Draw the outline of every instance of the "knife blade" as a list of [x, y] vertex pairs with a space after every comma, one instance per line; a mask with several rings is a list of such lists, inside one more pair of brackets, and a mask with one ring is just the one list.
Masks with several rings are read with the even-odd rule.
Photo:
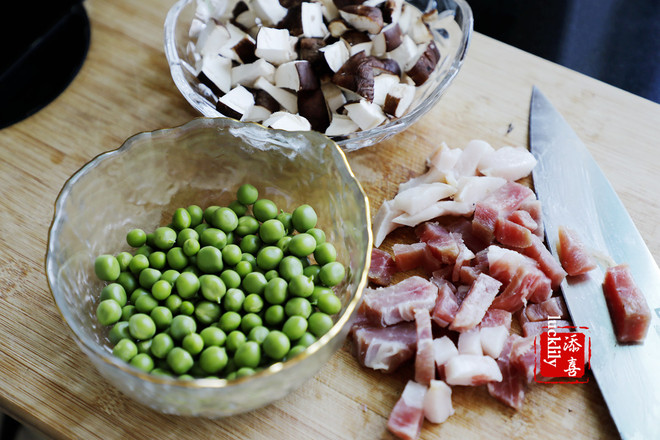
[[627, 263], [638, 286], [644, 294], [653, 316], [648, 334], [643, 344], [625, 345], [617, 343], [612, 323], [602, 289], [605, 268], [601, 266], [582, 277], [567, 277], [561, 285], [562, 292], [574, 325], [587, 327], [591, 345], [590, 367], [621, 437], [625, 439], [643, 439], [660, 438], [660, 270], [620, 199], [588, 150], [561, 115], [538, 88], [534, 86], [530, 106], [529, 138], [531, 151], [538, 162], [532, 172], [534, 187], [542, 206], [547, 243], [552, 253], [557, 257], [558, 226], [566, 226], [577, 232], [587, 246], [597, 254], [609, 256], [616, 264]]

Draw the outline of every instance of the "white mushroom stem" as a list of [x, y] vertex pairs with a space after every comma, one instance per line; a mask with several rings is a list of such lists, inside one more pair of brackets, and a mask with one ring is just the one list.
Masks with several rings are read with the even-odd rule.
[[313, 38], [325, 38], [329, 32], [323, 20], [323, 16], [322, 5], [319, 3], [313, 3], [303, 2], [301, 5], [301, 19], [304, 37]]
[[233, 86], [240, 85], [251, 87], [258, 78], [263, 77], [270, 82], [274, 82], [275, 72], [275, 67], [263, 59], [259, 59], [253, 63], [247, 64], [240, 64], [232, 68], [231, 72], [232, 84]]
[[364, 99], [363, 99], [356, 103], [347, 104], [343, 107], [346, 109], [349, 118], [353, 120], [362, 130], [368, 130], [376, 127], [387, 119], [380, 106], [376, 104], [371, 103]]
[[[254, 96], [248, 90], [241, 86], [237, 86], [229, 92], [222, 96], [218, 101], [237, 113], [240, 114], [240, 118], [242, 120], [244, 115], [248, 114], [254, 105]], [[231, 114], [226, 116], [232, 116]], [[219, 111], [223, 111], [219, 109]]]
[[269, 94], [274, 99], [287, 111], [294, 114], [298, 112], [297, 99], [296, 95], [281, 88], [275, 86], [264, 78], [263, 77], [255, 80], [254, 86], [259, 89], [263, 90]]
[[327, 46], [319, 50], [324, 53], [323, 54], [328, 65], [333, 72], [337, 72], [342, 66], [351, 56], [347, 45], [341, 40]]
[[276, 112], [263, 122], [263, 126], [290, 131], [306, 131], [311, 130], [311, 125], [305, 118], [299, 115], [286, 112]]
[[297, 41], [297, 37], [292, 37], [286, 29], [278, 29], [266, 27], [262, 27], [257, 34], [255, 55], [275, 65], [279, 65], [297, 58], [297, 54], [295, 50], [295, 45]]
[[216, 87], [224, 93], [228, 93], [231, 89], [231, 74], [232, 62], [230, 59], [217, 55], [208, 55], [210, 56], [203, 57], [201, 71]]
[[278, 0], [252, 0], [251, 4], [254, 9], [256, 14], [260, 19], [263, 25], [268, 26], [273, 26], [280, 22], [287, 14], [288, 10], [281, 5]]

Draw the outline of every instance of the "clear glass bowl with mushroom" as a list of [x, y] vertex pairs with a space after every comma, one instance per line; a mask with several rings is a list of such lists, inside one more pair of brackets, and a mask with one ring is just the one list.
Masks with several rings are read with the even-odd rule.
[[174, 82], [187, 101], [205, 117], [224, 116], [263, 124], [268, 127], [294, 131], [314, 130], [327, 135], [347, 152], [378, 143], [406, 129], [426, 113], [438, 102], [457, 74], [466, 55], [473, 28], [472, 10], [464, 0], [370, 0], [357, 4], [348, 0], [180, 0], [170, 9], [165, 22], [165, 50]]

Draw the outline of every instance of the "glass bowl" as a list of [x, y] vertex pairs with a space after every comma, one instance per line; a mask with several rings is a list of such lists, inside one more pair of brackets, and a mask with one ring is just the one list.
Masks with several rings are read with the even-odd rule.
[[[286, 132], [224, 118], [199, 118], [179, 127], [138, 134], [128, 139], [119, 149], [101, 154], [85, 165], [68, 180], [58, 196], [49, 235], [46, 265], [48, 282], [56, 304], [80, 347], [107, 380], [127, 395], [156, 410], [170, 414], [218, 417], [244, 412], [280, 399], [315, 374], [343, 343], [366, 282], [372, 244], [368, 200], [338, 146], [326, 137], [314, 132]], [[95, 256], [130, 251], [124, 237], [133, 227], [149, 231], [169, 223], [175, 208], [196, 204], [202, 207], [221, 204], [225, 206], [234, 199], [237, 188], [248, 181], [260, 189], [260, 197], [268, 197], [283, 209], [307, 203], [314, 207], [328, 240], [336, 246], [339, 261], [346, 266], [346, 279], [334, 288], [343, 303], [332, 328], [301, 354], [285, 362], [279, 362], [251, 376], [229, 381], [222, 379], [203, 379], [187, 380], [144, 373], [112, 355], [107, 329], [98, 323], [95, 314], [103, 282], [97, 279], [93, 269]]]
[[[452, 82], [459, 71], [466, 56], [473, 29], [473, 16], [471, 8], [465, 0], [412, 0], [408, 1], [423, 11], [436, 7], [438, 11], [453, 15], [460, 32], [449, 32], [444, 28], [431, 28], [436, 45], [440, 51], [441, 58], [434, 72], [422, 86], [418, 87], [414, 101], [405, 115], [372, 129], [360, 131], [343, 136], [330, 136], [344, 151], [350, 151], [376, 144], [389, 138], [408, 128], [431, 109], [440, 99]], [[199, 113], [207, 117], [223, 116], [216, 110], [214, 101], [204, 90], [195, 74], [195, 63], [194, 58], [187, 48], [190, 42], [189, 31], [195, 12], [195, 0], [178, 0], [167, 14], [164, 27], [164, 48], [174, 83], [185, 98]]]

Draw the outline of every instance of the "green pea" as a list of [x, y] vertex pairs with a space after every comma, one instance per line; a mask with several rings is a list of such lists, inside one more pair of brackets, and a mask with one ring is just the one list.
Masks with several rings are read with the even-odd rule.
[[174, 286], [176, 280], [180, 274], [179, 271], [173, 269], [169, 269], [164, 272], [163, 272], [161, 276], [161, 280], [165, 280], [166, 281], [172, 286]]
[[167, 263], [166, 256], [165, 252], [160, 251], [156, 251], [149, 254], [148, 258], [150, 267], [154, 269], [158, 269], [159, 270], [164, 269]]
[[309, 297], [313, 293], [314, 285], [312, 279], [304, 275], [297, 275], [292, 277], [288, 284], [288, 292], [290, 296], [305, 297]]
[[320, 271], [321, 267], [317, 264], [313, 264], [308, 266], [303, 269], [303, 275], [311, 279], [315, 285], [318, 281], [318, 274]]
[[138, 351], [137, 346], [132, 340], [128, 339], [122, 339], [113, 347], [113, 355], [126, 362], [130, 362], [133, 357], [137, 355]]
[[238, 347], [234, 355], [234, 360], [236, 364], [239, 368], [244, 367], [255, 368], [258, 366], [261, 359], [261, 350], [259, 344], [254, 341], [247, 341]]
[[159, 333], [154, 336], [152, 340], [152, 344], [150, 350], [153, 356], [160, 359], [165, 359], [167, 355], [174, 347], [174, 343], [170, 335], [166, 333]]
[[122, 339], [129, 339], [132, 337], [129, 330], [129, 321], [119, 321], [112, 327], [108, 334], [111, 344], [115, 345]]
[[342, 306], [341, 301], [332, 291], [328, 292], [324, 292], [319, 295], [317, 299], [317, 306], [320, 311], [329, 315], [333, 315], [340, 312]]
[[154, 244], [158, 249], [165, 250], [172, 248], [176, 242], [177, 234], [175, 230], [169, 227], [158, 227], [154, 232]]
[[345, 275], [345, 271], [344, 266], [340, 263], [335, 261], [323, 265], [319, 273], [319, 278], [324, 285], [330, 287], [334, 286], [338, 284], [344, 279]]
[[257, 313], [261, 311], [264, 305], [263, 300], [260, 295], [255, 293], [250, 293], [252, 294], [247, 295], [244, 301], [242, 306], [244, 311], [251, 313]]
[[290, 316], [285, 322], [282, 328], [282, 330], [290, 340], [296, 340], [302, 337], [306, 331], [308, 326], [308, 322], [304, 317], [300, 316]]
[[285, 314], [290, 317], [291, 316], [300, 316], [306, 319], [310, 315], [312, 311], [312, 307], [310, 302], [305, 298], [299, 297], [295, 297], [288, 300], [285, 305]]
[[294, 276], [303, 274], [303, 265], [299, 258], [290, 255], [283, 258], [279, 264], [278, 268], [280, 275], [284, 280], [288, 281]]
[[96, 315], [98, 320], [101, 325], [111, 325], [117, 323], [121, 319], [122, 315], [122, 308], [120, 304], [113, 299], [107, 299], [100, 302], [96, 310]]
[[200, 285], [200, 289], [203, 297], [209, 301], [219, 303], [222, 299], [226, 292], [226, 288], [225, 284], [221, 278], [216, 275], [206, 274], [199, 278]]
[[153, 240], [153, 234], [147, 234], [147, 244], [140, 247], [136, 249], [135, 254], [136, 255], [142, 255], [146, 257], [147, 257], [153, 252], [153, 248], [149, 245]]
[[292, 215], [293, 214], [282, 211], [276, 217], [276, 219], [280, 221], [283, 224], [285, 231], [286, 234], [290, 234], [293, 233], [294, 227], [293, 229], [292, 220]]
[[152, 358], [146, 353], [139, 353], [130, 360], [130, 365], [138, 369], [148, 373], [152, 371], [154, 367], [154, 362]]
[[165, 306], [172, 311], [173, 315], [179, 312], [182, 302], [182, 300], [180, 296], [176, 294], [172, 294], [166, 298], [165, 301]]
[[313, 236], [316, 242], [317, 247], [322, 244], [326, 242], [326, 236], [325, 232], [321, 229], [317, 228], [312, 228], [308, 230], [305, 232]]
[[198, 354], [203, 350], [204, 346], [204, 342], [202, 337], [197, 333], [190, 333], [183, 338], [182, 343], [182, 347], [192, 355], [194, 356]]
[[238, 218], [235, 212], [229, 208], [221, 207], [214, 211], [210, 222], [212, 226], [221, 230], [226, 233], [233, 231], [237, 228], [238, 224]]
[[227, 288], [236, 288], [240, 287], [242, 280], [240, 275], [235, 270], [231, 269], [226, 269], [221, 273], [220, 277], [223, 282]]
[[121, 272], [119, 263], [115, 257], [111, 255], [101, 255], [95, 259], [94, 266], [95, 273], [98, 278], [104, 281], [113, 281], [117, 280]]
[[238, 217], [238, 224], [234, 232], [239, 236], [243, 236], [251, 234], [256, 234], [259, 230], [259, 223], [257, 219], [251, 216], [247, 216]]
[[217, 302], [204, 301], [200, 301], [195, 307], [194, 315], [199, 323], [203, 325], [209, 325], [217, 321], [220, 317], [222, 312], [220, 307]]
[[270, 331], [264, 326], [254, 326], [250, 331], [247, 337], [248, 340], [256, 342], [261, 345], [262, 343]]
[[173, 339], [179, 341], [183, 339], [187, 334], [194, 333], [197, 327], [195, 320], [189, 316], [185, 315], [178, 315], [174, 316], [170, 325], [170, 334]]
[[267, 282], [263, 292], [265, 300], [272, 304], [282, 304], [286, 301], [288, 294], [288, 285], [286, 281], [282, 278], [276, 277]]
[[290, 347], [290, 340], [282, 331], [274, 330], [269, 332], [265, 339], [263, 340], [262, 347], [265, 354], [274, 360], [279, 361], [283, 359], [289, 351]]
[[152, 342], [152, 339], [147, 339], [149, 340], [145, 340], [136, 342], [136, 345], [138, 350], [138, 354], [145, 353], [149, 353]]
[[179, 347], [173, 347], [169, 352], [166, 359], [168, 365], [175, 374], [183, 374], [187, 372], [193, 365], [194, 361], [191, 354], [183, 348]]
[[127, 295], [125, 290], [120, 284], [116, 283], [112, 283], [105, 286], [101, 291], [100, 298], [102, 301], [108, 299], [112, 299], [116, 301], [121, 306], [126, 305], [127, 299]]
[[260, 249], [257, 254], [256, 258], [256, 262], [257, 266], [264, 270], [271, 270], [277, 268], [279, 264], [284, 256], [283, 251], [279, 248], [275, 246], [267, 246]]
[[274, 278], [279, 277], [279, 274], [277, 270], [275, 269], [271, 269], [264, 273], [264, 275], [267, 281], [269, 281]]
[[142, 254], [136, 254], [131, 260], [129, 264], [129, 269], [133, 274], [137, 276], [143, 270], [149, 267], [149, 261], [147, 256]]
[[128, 270], [128, 266], [130, 263], [131, 258], [132, 260], [132, 255], [128, 252], [123, 251], [118, 254], [117, 254], [116, 258], [119, 264], [121, 273], [122, 272], [124, 272]]
[[183, 272], [177, 279], [175, 283], [176, 288], [179, 296], [184, 299], [187, 299], [192, 297], [196, 294], [200, 287], [200, 281], [198, 277], [194, 274], [189, 272]]
[[277, 207], [275, 203], [268, 199], [260, 199], [253, 203], [253, 213], [256, 219], [262, 222], [272, 219], [276, 218], [278, 211]]
[[183, 251], [185, 255], [190, 257], [191, 256], [196, 255], [200, 250], [200, 245], [199, 241], [193, 238], [190, 238], [185, 241], [183, 245]]
[[240, 367], [236, 372], [236, 379], [250, 376], [255, 374], [256, 372], [253, 368], [247, 367]]
[[158, 367], [151, 370], [150, 374], [155, 376], [166, 377], [170, 377], [172, 376], [171, 372], [163, 368], [158, 368]]
[[284, 360], [288, 360], [296, 356], [306, 350], [306, 347], [305, 347], [301, 345], [296, 345], [291, 348], [287, 354]]
[[163, 330], [169, 327], [173, 319], [173, 315], [171, 310], [164, 306], [157, 306], [151, 310], [150, 315], [156, 326], [157, 330]]
[[248, 234], [242, 238], [240, 244], [240, 248], [242, 252], [252, 254], [256, 254], [261, 247], [262, 243], [261, 239], [256, 235], [252, 234]]
[[275, 243], [279, 240], [286, 235], [284, 224], [280, 220], [276, 219], [269, 219], [262, 223], [258, 228], [260, 237], [263, 242], [269, 244]]
[[281, 238], [281, 239], [277, 241], [276, 246], [280, 248], [284, 253], [288, 253], [288, 247], [292, 238], [291, 236], [286, 236]]
[[172, 226], [177, 230], [182, 230], [190, 227], [192, 222], [191, 216], [187, 209], [183, 208], [179, 208], [175, 210], [172, 219]]
[[241, 323], [241, 315], [234, 311], [227, 311], [221, 316], [218, 324], [220, 329], [227, 334], [239, 328]]
[[233, 200], [233, 201], [229, 203], [227, 207], [236, 213], [237, 216], [244, 216], [247, 212], [247, 206], [242, 204], [237, 200]]
[[223, 268], [223, 263], [222, 252], [217, 248], [213, 246], [206, 246], [201, 248], [197, 254], [197, 265], [202, 272], [207, 273], [213, 273], [220, 272]]
[[243, 260], [236, 264], [235, 269], [235, 270], [241, 278], [244, 278], [247, 274], [251, 273], [253, 269], [253, 264], [248, 261]]
[[223, 249], [228, 242], [226, 233], [220, 229], [209, 227], [204, 230], [200, 235], [199, 239], [201, 246], [213, 246], [219, 249]]
[[288, 247], [288, 251], [293, 255], [300, 257], [304, 257], [313, 253], [316, 247], [316, 242], [313, 236], [309, 234], [305, 233], [301, 233], [293, 236], [290, 242]]
[[317, 215], [314, 209], [309, 205], [305, 204], [296, 208], [292, 213], [292, 224], [296, 231], [303, 233], [310, 229], [315, 227], [317, 222]]
[[182, 315], [191, 316], [194, 314], [195, 309], [195, 305], [190, 301], [186, 300], [181, 302], [181, 305], [179, 309], [179, 313]]
[[239, 202], [244, 205], [250, 205], [255, 203], [258, 199], [258, 190], [253, 185], [249, 184], [243, 184], [237, 189], [236, 197]]
[[137, 248], [145, 244], [146, 244], [146, 233], [141, 229], [135, 228], [137, 229], [133, 229], [127, 233], [126, 240], [129, 246], [134, 247], [132, 248]]
[[122, 307], [122, 312], [120, 320], [123, 321], [127, 321], [131, 318], [130, 317], [137, 313], [138, 313], [136, 307], [133, 305], [126, 305]]
[[264, 290], [267, 283], [265, 276], [261, 273], [257, 272], [253, 272], [246, 275], [242, 282], [242, 286], [245, 292], [250, 293], [262, 294]]
[[174, 247], [169, 249], [166, 255], [167, 262], [171, 268], [179, 271], [184, 269], [188, 265], [189, 261], [188, 257], [184, 253], [182, 248], [178, 247]]
[[151, 294], [156, 300], [161, 301], [165, 299], [170, 296], [172, 290], [172, 286], [167, 280], [160, 279], [154, 283], [151, 287]]
[[245, 294], [241, 289], [231, 288], [233, 289], [228, 289], [223, 299], [223, 307], [226, 311], [230, 311], [237, 312], [241, 310], [243, 302], [245, 298]]
[[134, 275], [130, 272], [121, 272], [119, 276], [116, 281], [122, 286], [127, 294], [131, 294], [138, 286], [138, 282]]
[[159, 270], [153, 268], [147, 267], [140, 272], [138, 279], [139, 285], [145, 289], [150, 290], [155, 283], [159, 280], [162, 274]]
[[187, 240], [192, 239], [199, 241], [200, 237], [199, 233], [194, 229], [188, 228], [178, 231], [176, 245], [182, 247]]
[[268, 307], [265, 311], [264, 316], [264, 321], [267, 325], [272, 326], [278, 326], [284, 322], [285, 315], [284, 308], [280, 305], [273, 305]]
[[190, 216], [191, 222], [190, 227], [195, 227], [199, 225], [203, 220], [203, 210], [197, 205], [191, 205], [186, 208]]
[[[295, 341], [294, 345], [301, 345], [305, 347], [307, 347], [311, 345], [316, 341], [316, 337], [311, 333], [309, 332], [305, 332], [302, 337]], [[310, 324], [308, 321], [308, 328]]]
[[136, 303], [138, 298], [144, 295], [148, 295], [151, 293], [150, 292], [140, 287], [137, 287], [131, 294], [129, 300], [130, 303], [134, 304]]
[[214, 205], [207, 207], [203, 212], [203, 218], [209, 225], [211, 222], [212, 216], [215, 211], [215, 210], [219, 209], [219, 206]]
[[334, 324], [332, 318], [327, 314], [320, 312], [312, 313], [308, 319], [308, 323], [309, 329], [312, 334], [318, 338], [327, 333]]
[[246, 313], [241, 320], [241, 330], [245, 333], [249, 333], [252, 328], [263, 325], [263, 322], [260, 316], [255, 313]]
[[200, 353], [199, 364], [202, 370], [209, 374], [213, 374], [217, 373], [225, 368], [228, 362], [228, 357], [225, 348], [217, 346], [209, 346]]
[[241, 261], [245, 261], [250, 263], [252, 268], [255, 270], [259, 269], [256, 265], [256, 256], [249, 253], [243, 253], [241, 257]]
[[245, 334], [238, 330], [234, 330], [229, 333], [226, 340], [225, 345], [226, 349], [231, 352], [235, 352], [240, 346], [246, 342], [246, 338]]
[[227, 244], [222, 250], [222, 255], [223, 261], [226, 265], [230, 266], [234, 266], [241, 261], [242, 252], [239, 246], [234, 244]]
[[200, 334], [206, 347], [211, 346], [221, 346], [225, 344], [226, 338], [226, 334], [221, 328], [213, 326], [209, 326], [201, 331]]
[[142, 340], [149, 339], [153, 337], [156, 331], [156, 326], [154, 322], [150, 316], [146, 314], [142, 313], [138, 313], [132, 316], [131, 316], [128, 322], [129, 324], [129, 331], [132, 337], [138, 340]]
[[317, 263], [322, 266], [329, 263], [336, 261], [337, 256], [337, 252], [334, 246], [330, 243], [326, 243], [319, 244], [314, 251], [314, 257]]
[[158, 306], [158, 301], [149, 293], [139, 296], [135, 302], [135, 306], [137, 311], [141, 313], [150, 313], [154, 308]]

